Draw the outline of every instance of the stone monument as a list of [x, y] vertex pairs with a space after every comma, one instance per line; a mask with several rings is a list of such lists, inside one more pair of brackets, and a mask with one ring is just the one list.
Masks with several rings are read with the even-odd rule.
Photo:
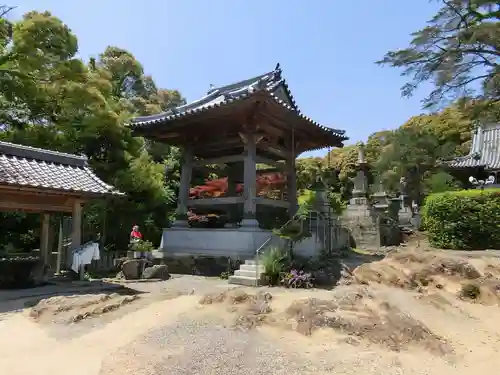
[[342, 218], [344, 222], [350, 229], [352, 236], [351, 242], [354, 242], [353, 246], [360, 248], [373, 248], [379, 246], [378, 229], [373, 217], [372, 207], [368, 201], [367, 197], [368, 183], [367, 172], [368, 174], [368, 165], [365, 158], [365, 152], [363, 143], [358, 143], [358, 159], [356, 165], [356, 175], [353, 181], [354, 185], [350, 202]]
[[365, 156], [364, 144], [359, 142], [358, 147], [358, 160], [356, 164], [356, 168], [357, 172], [355, 177], [353, 181], [354, 184], [351, 201], [350, 200], [351, 205], [367, 206], [368, 202], [366, 197], [368, 188], [367, 171], [368, 170], [366, 161]]

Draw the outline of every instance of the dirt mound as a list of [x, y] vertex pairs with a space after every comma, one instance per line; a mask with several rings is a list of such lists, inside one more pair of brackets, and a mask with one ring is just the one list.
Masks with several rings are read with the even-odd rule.
[[52, 297], [29, 303], [32, 307], [28, 311], [29, 316], [38, 322], [49, 321], [57, 323], [74, 323], [90, 317], [103, 314], [117, 309], [124, 305], [132, 302], [140, 297], [137, 295], [121, 295], [116, 292], [111, 294], [92, 294], [80, 295], [60, 296]]
[[337, 300], [323, 300], [315, 299], [299, 300], [292, 303], [286, 310], [287, 317], [295, 322], [294, 327], [297, 332], [306, 335], [312, 335], [316, 329], [331, 328], [347, 336], [344, 341], [347, 342], [360, 343], [354, 338], [367, 340], [372, 343], [384, 346], [394, 351], [399, 351], [413, 345], [421, 346], [434, 353], [441, 355], [451, 353], [452, 349], [444, 339], [434, 334], [423, 324], [397, 308], [386, 301], [379, 301], [367, 289], [361, 289], [356, 292], [348, 294]]
[[[500, 303], [500, 280], [497, 275], [500, 275], [500, 266], [494, 258], [474, 259], [474, 260], [454, 255], [448, 255], [445, 251], [434, 252], [401, 251], [392, 253], [381, 261], [364, 264], [355, 269], [353, 273], [355, 282], [362, 284], [376, 283], [408, 289], [414, 289], [420, 292], [427, 292], [433, 289], [445, 289], [456, 294], [460, 298], [485, 304], [495, 304]], [[480, 291], [473, 291], [469, 285], [475, 285]]]
[[[362, 340], [381, 345], [395, 351], [401, 350], [413, 345], [419, 345], [437, 354], [446, 354], [452, 351], [443, 339], [434, 334], [424, 325], [385, 301], [378, 298], [364, 286], [352, 292], [347, 293], [330, 300], [315, 298], [292, 300], [288, 302], [273, 298], [270, 293], [262, 293], [250, 294], [240, 289], [235, 289], [218, 294], [204, 296], [199, 302], [203, 305], [211, 305], [217, 308], [223, 306], [226, 313], [230, 314], [234, 327], [245, 329], [254, 328], [258, 326], [271, 326], [287, 330], [292, 330], [307, 336], [313, 335], [316, 330], [323, 329], [332, 329], [341, 334], [345, 342], [357, 343]], [[219, 309], [216, 312], [219, 316], [223, 315]]]
[[268, 317], [272, 310], [270, 306], [270, 302], [272, 299], [272, 294], [265, 292], [259, 292], [255, 294], [249, 294], [238, 288], [215, 294], [207, 294], [200, 299], [199, 303], [203, 305], [221, 304], [224, 303], [230, 306], [226, 309], [230, 313], [234, 313], [233, 326], [244, 330], [246, 330], [253, 328], [263, 323]]

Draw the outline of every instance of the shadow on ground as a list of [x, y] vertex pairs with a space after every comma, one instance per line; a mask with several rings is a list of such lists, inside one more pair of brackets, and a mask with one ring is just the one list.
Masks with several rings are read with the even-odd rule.
[[39, 303], [41, 300], [57, 296], [75, 296], [103, 294], [134, 295], [143, 294], [139, 291], [122, 285], [103, 281], [81, 282], [77, 282], [66, 282], [54, 284], [49, 284], [32, 288], [9, 290], [0, 290], [0, 314], [18, 311], [22, 309], [32, 307]]
[[385, 258], [385, 255], [379, 254], [373, 254], [368, 252], [364, 253], [355, 251], [351, 249], [346, 251], [342, 258], [343, 263], [347, 266], [352, 269], [356, 268], [364, 264], [369, 263], [376, 262], [381, 260]]
[[384, 259], [384, 255], [366, 254], [350, 250], [349, 250], [336, 257], [331, 257], [319, 261], [319, 269], [313, 273], [315, 280], [316, 287], [320, 289], [332, 289], [339, 285], [349, 284], [352, 279], [354, 270], [358, 267], [367, 264], [379, 261]]

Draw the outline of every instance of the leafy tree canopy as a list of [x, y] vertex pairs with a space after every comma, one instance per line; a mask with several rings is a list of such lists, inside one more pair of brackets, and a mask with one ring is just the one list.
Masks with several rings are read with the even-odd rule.
[[409, 77], [410, 81], [402, 87], [402, 94], [410, 97], [423, 81], [432, 81], [435, 87], [424, 102], [427, 107], [465, 96], [485, 99], [498, 100], [500, 96], [500, 5], [498, 1], [480, 0], [438, 0], [443, 5], [424, 28], [413, 33], [409, 47], [401, 50], [390, 51], [377, 63], [404, 69], [402, 75]]
[[[131, 116], [156, 113], [184, 101], [179, 91], [158, 88], [152, 77], [145, 75], [143, 67], [130, 52], [111, 45], [96, 58], [86, 62], [77, 57], [78, 40], [69, 27], [49, 12], [33, 12], [26, 14], [15, 23], [0, 18], [0, 139], [29, 145], [72, 153], [85, 153], [89, 158], [89, 162], [100, 178], [128, 194], [126, 198], [111, 203], [99, 202], [87, 206], [85, 214], [86, 232], [105, 232], [106, 221], [113, 222], [113, 230], [108, 230], [107, 241], [123, 248], [128, 240], [128, 232], [133, 223], [142, 224], [146, 236], [155, 242], [160, 238], [159, 231], [165, 226], [173, 209], [177, 185], [177, 181], [165, 182], [165, 165], [169, 166], [171, 176], [178, 176], [178, 151], [170, 146], [149, 144], [140, 138], [133, 137], [125, 124]], [[4, 214], [0, 226], [14, 228], [24, 216]], [[9, 234], [9, 239], [0, 239], [2, 244], [15, 237]]]

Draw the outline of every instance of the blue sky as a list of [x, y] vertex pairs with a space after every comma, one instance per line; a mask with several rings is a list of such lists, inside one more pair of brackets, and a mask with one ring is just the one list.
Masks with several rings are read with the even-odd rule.
[[160, 87], [180, 90], [189, 101], [203, 96], [211, 84], [223, 85], [272, 70], [278, 61], [297, 102], [303, 113], [326, 126], [345, 129], [351, 143], [365, 139], [374, 131], [398, 127], [410, 117], [422, 112], [420, 102], [430, 87], [424, 87], [411, 99], [402, 99], [399, 90], [404, 81], [397, 69], [382, 68], [374, 64], [388, 50], [406, 47], [410, 38], [410, 33], [422, 27], [437, 9], [438, 4], [424, 0], [363, 0], [351, 1], [329, 0], [239, 0], [145, 0], [137, 1], [99, 0], [73, 1], [51, 0], [17, 0], [16, 16], [31, 10], [48, 10], [68, 24], [79, 38], [80, 55], [85, 58], [96, 56], [109, 45], [119, 46], [132, 52]]

